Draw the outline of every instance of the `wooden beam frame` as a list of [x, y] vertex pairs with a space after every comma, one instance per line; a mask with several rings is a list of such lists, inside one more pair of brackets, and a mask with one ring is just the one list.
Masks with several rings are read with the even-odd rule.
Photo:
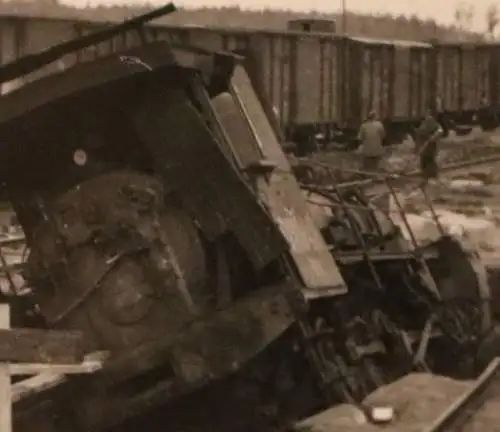
[[[87, 356], [78, 364], [73, 355], [75, 345], [70, 343], [66, 351], [55, 349], [58, 354], [55, 358], [66, 358], [72, 362], [68, 364], [60, 364], [54, 363], [54, 357], [43, 355], [44, 350], [47, 354], [47, 349], [42, 347], [39, 351], [42, 355], [36, 355], [37, 351], [32, 349], [34, 344], [26, 351], [27, 344], [22, 343], [16, 346], [22, 348], [20, 352], [16, 352], [14, 344], [12, 353], [8, 354], [8, 359], [1, 357], [0, 368], [0, 432], [13, 432], [12, 404], [31, 395], [53, 388], [67, 381], [67, 375], [92, 373], [100, 369], [107, 357], [107, 353], [99, 352]], [[16, 331], [26, 336], [32, 331], [27, 329], [19, 330], [11, 329], [12, 334], [9, 334], [10, 320], [10, 307], [6, 304], [0, 304], [0, 344], [15, 340]], [[64, 342], [63, 333], [51, 331], [43, 334], [44, 330], [35, 330], [41, 339], [37, 339], [42, 343], [45, 336], [47, 342], [51, 336], [61, 337]], [[11, 385], [11, 379], [12, 375], [35, 375], [15, 384]], [[38, 363], [23, 362], [23, 359], [38, 359]], [[75, 343], [74, 334], [69, 340]], [[26, 357], [27, 352], [32, 353]]]

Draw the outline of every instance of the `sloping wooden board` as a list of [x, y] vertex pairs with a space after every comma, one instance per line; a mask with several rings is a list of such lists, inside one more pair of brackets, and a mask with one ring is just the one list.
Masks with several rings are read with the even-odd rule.
[[[251, 85], [250, 79], [243, 67], [239, 66], [235, 71], [232, 81], [232, 91], [239, 101], [241, 110], [248, 120], [253, 138], [254, 145], [260, 149], [263, 159], [274, 163], [277, 167], [268, 180], [259, 182], [258, 189], [262, 199], [290, 246], [290, 252], [304, 283], [306, 297], [312, 298], [346, 293], [347, 288], [334, 259], [329, 251], [326, 243], [311, 217], [299, 185], [295, 177], [292, 173], [291, 167], [256, 95]], [[240, 133], [246, 133], [242, 129]], [[248, 139], [240, 141], [248, 142]]]

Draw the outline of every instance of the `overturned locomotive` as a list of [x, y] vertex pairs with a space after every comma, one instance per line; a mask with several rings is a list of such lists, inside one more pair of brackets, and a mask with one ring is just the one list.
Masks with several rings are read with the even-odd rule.
[[488, 289], [481, 285], [467, 253], [454, 239], [446, 236], [427, 246], [408, 245], [390, 219], [371, 205], [360, 190], [300, 186], [281, 147], [262, 102], [257, 96], [239, 57], [157, 42], [80, 65], [38, 80], [0, 98], [1, 181], [25, 234], [30, 251], [25, 271], [42, 326], [83, 330], [87, 352], [107, 350], [111, 355], [103, 370], [83, 379], [73, 379], [52, 394], [26, 400], [16, 408], [17, 431], [34, 430], [56, 432], [69, 429], [97, 431], [143, 427], [179, 430], [264, 430], [291, 423], [333, 402], [356, 402], [373, 389], [418, 367], [468, 377], [476, 371], [470, 361], [482, 336], [490, 326]]

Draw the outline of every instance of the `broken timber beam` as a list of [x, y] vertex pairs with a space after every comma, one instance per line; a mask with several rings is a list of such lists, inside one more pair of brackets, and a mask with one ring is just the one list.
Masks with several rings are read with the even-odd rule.
[[63, 383], [68, 379], [67, 375], [82, 374], [87, 374], [95, 372], [101, 369], [104, 361], [107, 357], [107, 353], [103, 352], [96, 352], [85, 357], [85, 359], [81, 364], [73, 365], [37, 364], [9, 364], [9, 370], [11, 375], [35, 375], [12, 385], [11, 394], [13, 404], [27, 397], [55, 387]]
[[77, 364], [84, 360], [83, 338], [81, 332], [71, 331], [61, 331], [34, 329], [0, 329], [0, 362], [31, 363], [54, 363]]
[[[96, 353], [87, 357], [83, 363], [82, 335], [77, 332], [70, 332], [22, 329], [9, 329], [10, 323], [10, 307], [6, 304], [0, 304], [0, 432], [13, 432], [12, 411], [12, 404], [28, 396], [54, 387], [66, 381], [66, 374], [74, 374], [91, 373], [101, 368], [106, 355], [105, 353]], [[36, 375], [36, 376], [11, 385], [11, 375]]]

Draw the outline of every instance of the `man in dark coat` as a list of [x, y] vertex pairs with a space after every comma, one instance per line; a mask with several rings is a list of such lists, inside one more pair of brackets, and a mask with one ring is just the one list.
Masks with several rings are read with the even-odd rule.
[[435, 117], [435, 114], [432, 109], [429, 109], [428, 113], [420, 125], [415, 134], [416, 147], [416, 152], [420, 159], [420, 168], [422, 175], [424, 185], [428, 183], [429, 179], [436, 179], [438, 176], [437, 156], [438, 152], [438, 142], [444, 133], [443, 129]]
[[367, 172], [377, 172], [382, 158], [384, 154], [384, 149], [383, 145], [385, 137], [385, 129], [382, 123], [378, 120], [374, 111], [371, 111], [361, 126], [359, 131], [358, 138], [361, 143], [361, 151], [363, 158], [363, 170]]

